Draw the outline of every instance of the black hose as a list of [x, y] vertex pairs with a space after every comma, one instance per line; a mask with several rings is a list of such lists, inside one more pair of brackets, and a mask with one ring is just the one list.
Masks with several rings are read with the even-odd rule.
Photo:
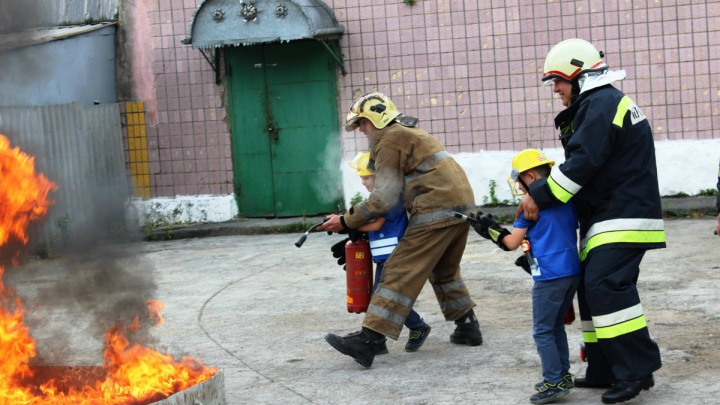
[[321, 222], [310, 227], [298, 240], [295, 244], [296, 247], [299, 248], [303, 245], [307, 238], [309, 234], [309, 233], [313, 231], [324, 223], [325, 222]]

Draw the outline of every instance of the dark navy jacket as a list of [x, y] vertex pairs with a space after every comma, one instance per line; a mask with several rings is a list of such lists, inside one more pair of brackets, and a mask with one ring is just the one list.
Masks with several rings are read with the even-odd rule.
[[657, 175], [653, 135], [646, 116], [633, 101], [611, 85], [606, 85], [582, 93], [574, 103], [555, 118], [555, 126], [561, 130], [560, 139], [564, 148], [566, 161], [562, 164], [554, 166], [549, 177], [533, 182], [530, 186], [530, 194], [540, 209], [568, 202], [571, 198], [577, 209], [580, 225], [580, 259], [584, 260], [592, 249], [602, 249], [620, 246], [647, 249], [665, 247], [665, 237]]

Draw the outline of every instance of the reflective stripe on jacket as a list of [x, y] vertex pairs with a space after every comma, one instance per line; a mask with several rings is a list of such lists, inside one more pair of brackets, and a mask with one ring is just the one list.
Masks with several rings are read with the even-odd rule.
[[652, 131], [646, 116], [630, 98], [609, 84], [581, 94], [575, 102], [555, 118], [555, 125], [561, 132], [560, 139], [564, 148], [566, 160], [563, 164], [554, 166], [549, 177], [530, 184], [530, 193], [540, 209], [553, 205], [565, 203], [572, 199], [578, 211], [581, 243], [580, 259], [584, 260], [592, 249], [623, 246], [648, 249], [665, 247], [665, 239]]
[[474, 194], [464, 171], [459, 165], [436, 139], [422, 129], [405, 127], [399, 124], [391, 124], [385, 128], [375, 131], [369, 139], [371, 150], [371, 162], [374, 166], [375, 174], [375, 188], [368, 198], [350, 209], [344, 216], [345, 224], [351, 228], [356, 228], [390, 210], [404, 191], [403, 205], [410, 215], [410, 227], [418, 227], [438, 228], [463, 221], [452, 216], [452, 210], [468, 211], [474, 208]]

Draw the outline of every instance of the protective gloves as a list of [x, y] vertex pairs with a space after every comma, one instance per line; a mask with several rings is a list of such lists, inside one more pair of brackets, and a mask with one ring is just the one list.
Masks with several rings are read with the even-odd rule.
[[[342, 222], [344, 229], [336, 233], [341, 234], [347, 234], [352, 242], [356, 242], [361, 239], [368, 239], [368, 233], [366, 232], [359, 231], [356, 229], [349, 228], [345, 226], [344, 219], [340, 222]], [[332, 235], [333, 231], [327, 231], [327, 235]], [[326, 222], [329, 218], [326, 217], [323, 222]]]
[[523, 256], [518, 257], [515, 262], [514, 264], [517, 266], [521, 267], [528, 275], [531, 275], [531, 271], [528, 259], [525, 255], [521, 255]]
[[508, 230], [502, 227], [495, 222], [490, 214], [486, 216], [482, 215], [482, 212], [470, 213], [467, 217], [471, 218], [470, 223], [474, 230], [482, 237], [490, 240], [500, 248], [505, 251], [511, 251], [502, 243], [502, 239], [511, 234]]
[[336, 243], [332, 245], [331, 249], [333, 257], [337, 259], [337, 265], [343, 265], [343, 270], [346, 270], [346, 265], [345, 244], [351, 239], [347, 238], [343, 240]]

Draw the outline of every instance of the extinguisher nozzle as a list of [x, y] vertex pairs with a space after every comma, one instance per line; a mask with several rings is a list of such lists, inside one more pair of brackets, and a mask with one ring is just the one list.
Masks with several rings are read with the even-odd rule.
[[295, 241], [295, 245], [298, 249], [299, 248], [303, 245], [306, 240], [308, 235], [307, 234], [303, 234], [300, 239], [296, 242]]
[[307, 238], [309, 234], [323, 224], [324, 223], [319, 223], [310, 227], [298, 240], [295, 244], [296, 247], [299, 248], [303, 245]]

